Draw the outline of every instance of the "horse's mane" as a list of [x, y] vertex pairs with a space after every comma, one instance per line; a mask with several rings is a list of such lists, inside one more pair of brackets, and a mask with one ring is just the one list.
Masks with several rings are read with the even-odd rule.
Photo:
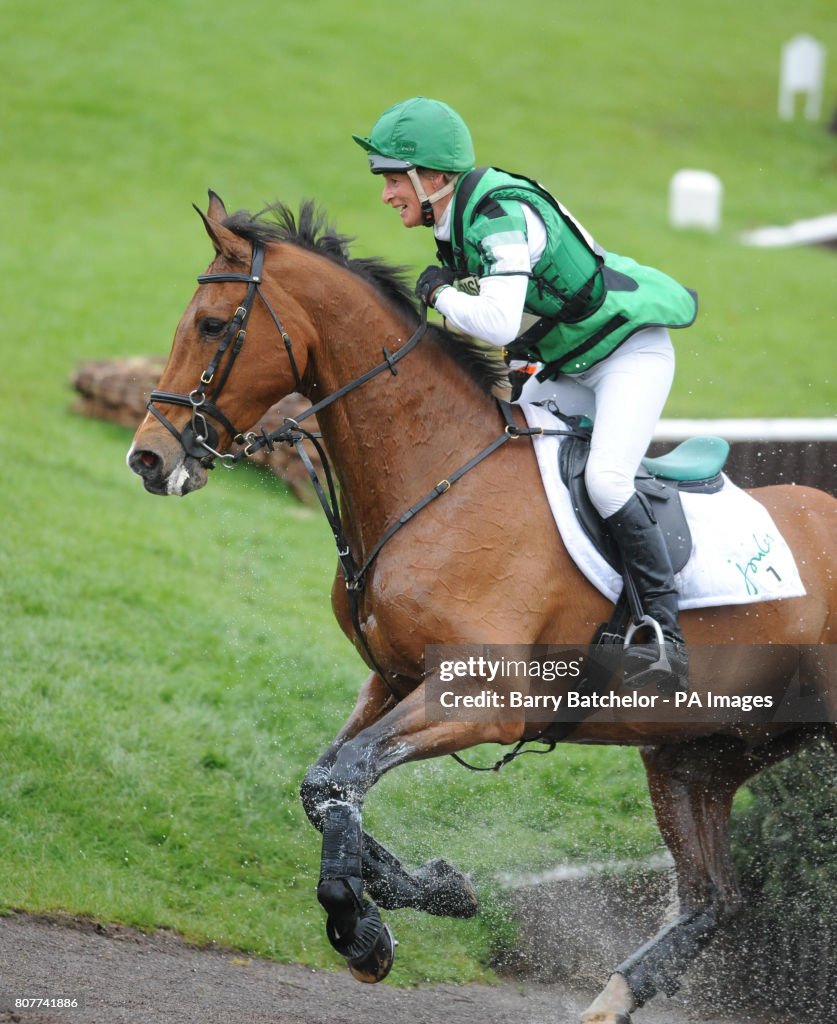
[[[373, 257], [353, 258], [348, 250], [353, 239], [337, 232], [330, 223], [325, 212], [309, 199], [301, 203], [298, 217], [283, 203], [277, 201], [253, 216], [248, 211], [239, 211], [225, 218], [223, 225], [235, 234], [251, 243], [266, 245], [276, 242], [287, 242], [321, 255], [370, 282], [386, 300], [417, 326], [419, 319], [418, 305], [407, 279], [407, 268], [392, 265]], [[474, 339], [434, 326], [436, 336], [455, 361], [487, 392], [506, 380], [506, 369], [496, 350], [487, 348]]]

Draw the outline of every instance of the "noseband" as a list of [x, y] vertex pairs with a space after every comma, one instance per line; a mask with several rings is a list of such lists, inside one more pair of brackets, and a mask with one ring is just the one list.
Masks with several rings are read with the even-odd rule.
[[[271, 317], [284, 342], [294, 377], [296, 390], [300, 389], [302, 382], [294, 357], [290, 338], [261, 289], [265, 250], [261, 244], [253, 242], [250, 273], [220, 273], [199, 275], [198, 284], [238, 282], [247, 283], [247, 291], [241, 304], [236, 310], [212, 358], [200, 377], [198, 385], [188, 394], [156, 390], [151, 392], [147, 408], [180, 443], [185, 453], [198, 459], [206, 468], [213, 468], [215, 458], [230, 469], [240, 458], [230, 453], [222, 453], [217, 450], [218, 432], [210, 419], [223, 426], [236, 443], [243, 444], [251, 437], [236, 428], [219, 408], [217, 402], [245, 341], [247, 324], [256, 296], [260, 298]], [[156, 402], [184, 407], [191, 409], [191, 419], [181, 433], [156, 406]], [[211, 399], [207, 398], [206, 389], [214, 380], [221, 362], [229, 348], [229, 358], [212, 392]]]

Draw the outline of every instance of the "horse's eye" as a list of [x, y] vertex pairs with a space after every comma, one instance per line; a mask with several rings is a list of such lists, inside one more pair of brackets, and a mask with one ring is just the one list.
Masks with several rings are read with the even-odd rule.
[[201, 334], [206, 337], [218, 337], [224, 330], [227, 324], [223, 320], [212, 317], [204, 317], [199, 322], [199, 329]]

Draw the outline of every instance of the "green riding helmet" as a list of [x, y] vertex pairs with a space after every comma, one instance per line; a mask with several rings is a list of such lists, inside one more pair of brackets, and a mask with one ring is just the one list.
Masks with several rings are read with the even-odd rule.
[[423, 97], [414, 97], [388, 108], [375, 122], [370, 137], [353, 135], [353, 139], [369, 153], [370, 167], [373, 173], [404, 172], [417, 167], [448, 172], [463, 173], [475, 167], [475, 155], [470, 132], [460, 115], [444, 102]]

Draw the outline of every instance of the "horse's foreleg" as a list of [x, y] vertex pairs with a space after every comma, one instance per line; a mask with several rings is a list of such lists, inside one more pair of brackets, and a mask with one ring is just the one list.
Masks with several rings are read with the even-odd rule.
[[[408, 761], [450, 753], [484, 741], [508, 742], [516, 737], [507, 725], [427, 723], [424, 696], [419, 688], [387, 714], [343, 744], [333, 757], [324, 798], [313, 812], [322, 825], [323, 839], [322, 866], [317, 895], [328, 916], [327, 933], [334, 948], [344, 956], [358, 980], [377, 981], [387, 975], [395, 948], [388, 930], [382, 923], [375, 904], [363, 898], [364, 888], [372, 896], [374, 889], [365, 879], [364, 839], [361, 824], [361, 806], [367, 790], [388, 770]], [[445, 872], [434, 871], [435, 883], [431, 888], [446, 888], [461, 898], [461, 875], [448, 868], [455, 876], [455, 885]], [[380, 864], [381, 848], [376, 848], [372, 863]], [[419, 879], [425, 889], [430, 878]]]
[[[411, 874], [389, 850], [367, 833], [363, 831], [361, 846], [363, 877], [366, 890], [377, 904], [387, 910], [410, 908], [437, 915], [464, 918], [473, 916], [479, 907], [476, 894], [467, 877], [441, 859], [432, 859]], [[396, 705], [390, 691], [374, 672], [364, 684], [353, 712], [334, 741], [306, 774], [301, 787], [301, 800], [309, 820], [322, 833], [323, 825], [320, 809], [331, 796], [331, 769], [342, 746], [365, 728], [373, 724]]]
[[751, 752], [732, 741], [705, 740], [689, 744], [647, 748], [642, 751], [658, 826], [674, 858], [680, 907], [678, 916], [618, 966], [605, 989], [582, 1016], [582, 1024], [630, 1024], [630, 1013], [661, 991], [671, 996], [679, 988], [680, 980], [698, 952], [709, 942], [721, 924], [741, 908], [741, 899], [730, 851], [728, 823], [734, 793], [753, 774], [790, 753], [798, 744], [797, 737], [783, 736]]
[[[477, 896], [467, 877], [440, 858], [430, 860], [412, 872], [408, 871], [396, 856], [367, 832], [363, 830], [361, 848], [364, 884], [368, 893], [378, 905], [387, 910], [409, 908], [440, 916], [467, 918], [473, 916], [478, 910]], [[301, 791], [302, 799], [310, 820], [322, 832], [323, 827], [322, 810], [331, 794], [330, 763], [320, 759], [306, 774]]]
[[333, 741], [313, 766], [307, 771], [302, 783], [300, 795], [303, 806], [309, 819], [316, 829], [322, 832], [323, 824], [319, 809], [329, 795], [331, 782], [331, 769], [343, 745], [366, 728], [372, 725], [395, 706], [395, 700], [383, 680], [374, 671], [362, 686], [351, 714]]

